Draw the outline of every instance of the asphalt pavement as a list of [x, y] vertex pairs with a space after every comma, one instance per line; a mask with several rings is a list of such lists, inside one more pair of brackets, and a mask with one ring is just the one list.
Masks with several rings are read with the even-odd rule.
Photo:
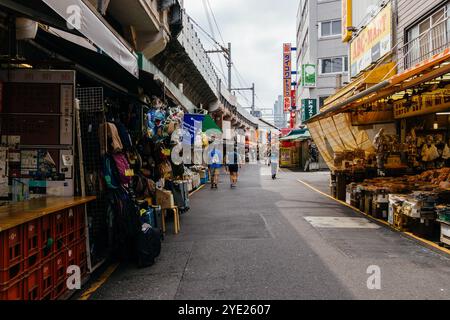
[[176, 236], [169, 234], [163, 244], [162, 253], [155, 265], [145, 269], [138, 269], [134, 266], [122, 264], [103, 285], [92, 295], [91, 299], [151, 300], [186, 299], [291, 300], [334, 299], [450, 299], [450, 257], [431, 250], [397, 232], [371, 222], [349, 208], [299, 183], [298, 178], [315, 184], [319, 190], [328, 191], [329, 177], [327, 173], [304, 173], [280, 172], [278, 179], [273, 181], [270, 175], [270, 167], [249, 164], [242, 172], [238, 188], [230, 189], [228, 178], [223, 174], [218, 191], [207, 187], [193, 195], [191, 199], [191, 210], [181, 217], [181, 234]]

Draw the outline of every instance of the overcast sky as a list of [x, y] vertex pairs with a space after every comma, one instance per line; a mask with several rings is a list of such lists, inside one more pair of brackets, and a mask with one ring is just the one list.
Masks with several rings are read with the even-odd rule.
[[[231, 42], [234, 63], [248, 86], [255, 81], [256, 93], [259, 98], [256, 102], [257, 107], [272, 108], [277, 96], [282, 94], [282, 45], [286, 42], [292, 42], [295, 46], [296, 32], [296, 14], [299, 0], [209, 0], [222, 34], [224, 42]], [[188, 14], [210, 33], [209, 23], [207, 19], [202, 0], [184, 0], [184, 4]], [[250, 106], [248, 101], [240, 97], [240, 103], [244, 106]], [[211, 49], [210, 43], [203, 39], [206, 50]], [[241, 86], [234, 75], [234, 86]], [[217, 40], [221, 40], [219, 34], [215, 31]], [[247, 94], [249, 101], [252, 94]], [[214, 63], [219, 66], [219, 62]]]

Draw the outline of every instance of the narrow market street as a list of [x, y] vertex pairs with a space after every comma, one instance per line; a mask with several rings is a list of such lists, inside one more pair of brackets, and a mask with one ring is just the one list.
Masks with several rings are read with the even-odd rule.
[[[326, 191], [329, 177], [328, 173], [306, 173], [280, 172], [278, 180], [272, 181], [268, 166], [249, 165], [243, 170], [238, 189], [229, 189], [228, 178], [223, 173], [218, 191], [210, 189], [208, 185], [191, 197], [191, 211], [181, 217], [181, 235], [174, 236], [169, 233], [163, 245], [162, 253], [154, 266], [146, 269], [138, 269], [133, 265], [127, 266], [122, 264], [90, 298], [95, 300], [114, 299], [189, 299], [419, 299], [450, 299], [450, 258], [427, 248], [401, 234], [371, 222], [357, 213], [300, 183], [299, 179], [316, 186], [319, 190]], [[381, 290], [368, 290], [367, 281], [370, 275], [366, 273], [370, 266], [379, 266], [381, 271]]]

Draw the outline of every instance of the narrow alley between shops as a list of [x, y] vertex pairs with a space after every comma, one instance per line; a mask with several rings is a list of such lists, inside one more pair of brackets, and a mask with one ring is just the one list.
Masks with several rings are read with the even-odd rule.
[[[124, 299], [164, 300], [173, 299], [263, 299], [267, 300], [294, 299], [450, 299], [450, 258], [385, 227], [369, 221], [358, 213], [318, 192], [326, 190], [330, 173], [305, 173], [281, 172], [277, 180], [273, 181], [268, 167], [263, 165], [248, 165], [243, 169], [238, 188], [230, 189], [227, 176], [222, 173], [219, 190], [211, 190], [208, 185], [192, 196], [190, 211], [181, 217], [181, 233], [176, 236], [170, 234], [172, 225], [168, 226], [168, 234], [163, 244], [162, 253], [153, 267], [138, 270], [134, 265], [121, 264], [88, 298], [95, 300]], [[380, 273], [380, 288], [373, 288], [370, 284], [371, 271], [379, 267]], [[315, 185], [318, 190], [311, 189], [298, 180]]]

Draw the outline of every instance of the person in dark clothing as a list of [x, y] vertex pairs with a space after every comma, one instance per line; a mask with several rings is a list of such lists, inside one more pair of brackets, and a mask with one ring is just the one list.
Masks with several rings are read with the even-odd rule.
[[240, 159], [239, 154], [235, 151], [233, 151], [228, 153], [227, 158], [227, 163], [228, 169], [230, 176], [230, 184], [231, 188], [235, 188], [237, 184], [240, 164]]

